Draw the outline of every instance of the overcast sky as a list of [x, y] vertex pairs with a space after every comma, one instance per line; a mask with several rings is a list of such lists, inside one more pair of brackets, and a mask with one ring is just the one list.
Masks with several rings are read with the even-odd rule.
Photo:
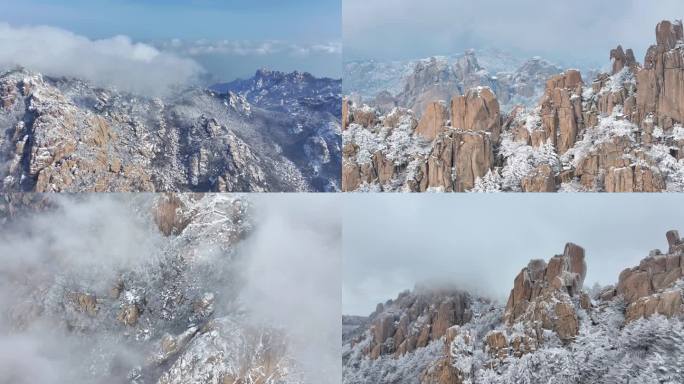
[[174, 52], [192, 57], [210, 72], [225, 80], [252, 75], [257, 68], [265, 67], [287, 71], [298, 70], [311, 72], [319, 76], [339, 77], [341, 69], [341, 0], [306, 0], [292, 1], [270, 0], [97, 0], [0, 0], [0, 21], [18, 27], [46, 25], [59, 28], [93, 40], [108, 39], [118, 35], [125, 35], [135, 42], [144, 42], [160, 47], [171, 41], [183, 42]]
[[604, 285], [615, 283], [621, 270], [636, 265], [653, 249], [667, 250], [666, 231], [674, 228], [684, 232], [684, 195], [670, 194], [455, 194], [420, 195], [386, 194], [381, 195], [349, 194], [344, 196], [343, 225], [343, 314], [369, 315], [378, 303], [396, 297], [398, 293], [421, 282], [448, 282], [505, 301], [517, 273], [533, 258], [547, 259], [562, 253], [566, 242], [573, 242], [585, 247], [588, 270], [584, 285], [591, 286], [597, 281]]
[[649, 45], [655, 42], [655, 24], [662, 19], [684, 18], [684, 3], [680, 0], [576, 0], [572, 1], [524, 0], [343, 0], [343, 35], [345, 60], [364, 58], [389, 59], [406, 59], [461, 52], [465, 49], [483, 47], [498, 48], [529, 56], [538, 55], [560, 62], [582, 64], [596, 62], [600, 65], [609, 60], [609, 50], [618, 44], [635, 49], [639, 61], [643, 61], [643, 56]]

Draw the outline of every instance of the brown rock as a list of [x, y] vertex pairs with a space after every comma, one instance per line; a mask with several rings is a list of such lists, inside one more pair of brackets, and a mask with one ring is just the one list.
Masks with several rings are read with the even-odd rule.
[[485, 342], [486, 347], [491, 356], [503, 359], [508, 356], [508, 343], [506, 337], [502, 331], [491, 331], [486, 335]]
[[382, 317], [374, 321], [371, 327], [371, 331], [373, 335], [373, 342], [376, 344], [383, 344], [385, 341], [387, 339], [393, 335], [395, 331], [394, 324], [394, 318], [390, 316], [382, 316]]
[[379, 118], [376, 111], [369, 107], [365, 106], [361, 108], [356, 108], [351, 111], [351, 116], [349, 121], [360, 125], [367, 128], [371, 128], [379, 123]]
[[122, 308], [117, 317], [117, 321], [127, 326], [133, 326], [137, 324], [140, 314], [140, 310], [136, 304], [127, 304]]
[[164, 194], [159, 197], [153, 208], [154, 220], [160, 230], [165, 236], [176, 235], [180, 233], [190, 222], [189, 218], [184, 215], [183, 211], [184, 205], [178, 196], [174, 194]]
[[523, 178], [521, 184], [524, 192], [555, 192], [556, 190], [555, 177], [551, 166], [547, 164], [542, 164], [529, 174]]
[[349, 105], [349, 101], [345, 96], [342, 101], [342, 130], [346, 130], [349, 124], [350, 116]]
[[493, 142], [498, 142], [501, 131], [501, 118], [499, 105], [495, 95], [488, 87], [481, 87], [468, 90], [465, 95], [454, 97], [451, 103], [451, 121], [452, 127], [456, 129], [482, 131], [491, 133]]
[[77, 307], [79, 311], [84, 312], [92, 316], [94, 316], [98, 312], [97, 299], [96, 295], [92, 294], [81, 293], [77, 293], [75, 296]]
[[656, 37], [657, 45], [667, 50], [675, 48], [678, 42], [682, 40], [682, 26], [681, 22], [677, 22], [673, 23], [667, 20], [664, 20], [657, 24], [656, 29]]
[[643, 297], [632, 303], [627, 307], [625, 315], [625, 324], [643, 317], [647, 318], [655, 314], [660, 314], [667, 317], [671, 317], [682, 312], [682, 297], [681, 290], [677, 289], [656, 294], [649, 296]]
[[578, 133], [583, 127], [581, 102], [582, 86], [582, 80], [579, 71], [575, 70], [569, 70], [562, 74], [551, 77], [547, 82], [545, 94], [540, 103], [542, 118], [542, 125], [546, 133], [546, 136], [551, 139], [559, 154], [562, 155], [575, 144]]
[[617, 293], [624, 295], [625, 299], [628, 303], [632, 303], [642, 297], [648, 296], [652, 292], [651, 287], [651, 283], [649, 273], [645, 271], [630, 271], [626, 273], [623, 271], [620, 276], [620, 279], [617, 286]]
[[568, 341], [574, 338], [578, 334], [579, 328], [579, 322], [575, 312], [575, 310], [571, 303], [564, 302], [560, 302], [556, 304], [554, 309], [557, 319], [554, 325], [554, 329], [561, 340]]
[[434, 140], [437, 136], [437, 135], [445, 130], [446, 122], [448, 118], [448, 112], [444, 102], [439, 101], [428, 104], [415, 131], [416, 133], [429, 140]]
[[678, 231], [674, 230], [669, 230], [666, 234], [667, 241], [669, 246], [669, 251], [670, 253], [674, 251], [675, 247], [677, 247], [680, 243], [681, 245], [681, 239], [679, 236]]
[[458, 374], [457, 368], [453, 367], [449, 359], [443, 358], [427, 368], [421, 375], [420, 380], [420, 384], [461, 384], [463, 383]]

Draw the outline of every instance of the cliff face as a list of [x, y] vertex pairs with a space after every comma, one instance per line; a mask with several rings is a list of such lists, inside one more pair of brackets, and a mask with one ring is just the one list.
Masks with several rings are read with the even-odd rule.
[[[533, 260], [516, 276], [507, 302], [504, 306], [460, 292], [447, 298], [436, 293], [429, 295], [420, 291], [402, 293], [397, 299], [379, 306], [366, 322], [357, 323], [354, 336], [343, 341], [344, 383], [421, 383], [428, 384], [507, 383], [516, 382], [547, 383], [550, 377], [560, 378], [569, 383], [604, 382], [678, 382], [684, 380], [684, 370], [679, 358], [684, 351], [684, 307], [682, 299], [684, 294], [684, 242], [674, 230], [666, 234], [669, 249], [664, 253], [656, 249], [637, 266], [624, 270], [617, 279], [617, 284], [590, 292], [582, 286], [587, 271], [585, 249], [569, 242], [562, 253], [547, 260]], [[389, 350], [385, 353], [373, 354], [373, 346], [392, 344], [407, 323], [414, 332], [430, 328], [434, 337], [410, 350]], [[464, 311], [452, 312], [463, 316], [451, 316], [447, 322], [430, 322], [429, 319], [444, 319], [448, 317], [433, 316], [443, 307], [452, 310], [457, 307], [443, 304], [456, 302], [462, 294], [467, 298]], [[422, 322], [409, 321], [416, 312], [409, 303], [417, 303], [426, 296], [430, 298], [433, 317], [424, 317]]]
[[[343, 129], [343, 190], [424, 191], [428, 190], [451, 191], [525, 191], [529, 192], [578, 191], [635, 192], [680, 191], [684, 188], [684, 141], [683, 114], [684, 87], [680, 74], [684, 60], [680, 22], [662, 21], [656, 28], [656, 44], [649, 48], [642, 67], [635, 59], [632, 51], [619, 46], [609, 53], [613, 64], [611, 73], [600, 74], [587, 85], [578, 70], [569, 70], [549, 77], [536, 108], [517, 107], [506, 113], [501, 112], [497, 88], [475, 88], [464, 92], [464, 96], [444, 95], [439, 97], [451, 100], [445, 113], [444, 102], [424, 100], [421, 117], [409, 111], [401, 112], [412, 117], [407, 127], [418, 127], [401, 134], [405, 138], [401, 155], [386, 156], [398, 147], [389, 139], [396, 127], [384, 121], [397, 111], [384, 115], [373, 108], [347, 105], [348, 114]], [[374, 118], [354, 119], [360, 109]], [[462, 131], [472, 131], [466, 141], [459, 135]], [[461, 158], [461, 142], [470, 147]], [[488, 137], [473, 138], [473, 132], [481, 132]], [[371, 156], [356, 156], [361, 152], [369, 152]], [[388, 177], [377, 176], [381, 168]], [[450, 145], [455, 136], [458, 146]]]
[[[329, 79], [317, 79], [298, 74], [286, 79], [279, 73], [259, 73], [262, 86], [260, 99], [249, 102], [253, 98], [242, 83], [233, 91], [221, 93], [199, 89], [184, 90], [164, 99], [155, 99], [93, 87], [76, 79], [56, 79], [20, 70], [0, 73], [0, 128], [4, 132], [0, 138], [0, 192], [26, 191], [45, 192], [136, 191], [331, 191], [339, 189], [340, 167], [339, 111], [340, 83]], [[288, 93], [288, 89], [299, 89], [298, 94]], [[275, 98], [284, 103], [276, 105]]]

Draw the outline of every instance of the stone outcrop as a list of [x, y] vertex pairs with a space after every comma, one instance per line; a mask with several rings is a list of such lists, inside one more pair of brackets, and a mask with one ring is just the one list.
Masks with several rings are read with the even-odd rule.
[[656, 27], [656, 45], [652, 45], [647, 51], [642, 69], [637, 73], [637, 85], [638, 91], [637, 96], [638, 122], [644, 121], [649, 115], [654, 117], [656, 124], [665, 129], [670, 129], [676, 122], [684, 123], [684, 48], [679, 45], [683, 39], [681, 21], [672, 22], [668, 21], [661, 21]]
[[616, 49], [611, 50], [610, 54], [610, 58], [612, 62], [612, 75], [616, 74], [623, 70], [624, 67], [630, 68], [631, 71], [635, 72], [637, 69], [638, 63], [637, 63], [632, 49], [627, 49], [625, 52], [620, 44]]
[[501, 117], [499, 104], [494, 93], [489, 88], [483, 87], [470, 89], [462, 96], [454, 97], [451, 102], [451, 124], [453, 128], [471, 131], [487, 132], [491, 134], [493, 142], [498, 142], [501, 131]]
[[[484, 177], [493, 166], [494, 162], [492, 143], [488, 134], [482, 132], [456, 131], [451, 130], [438, 137], [435, 142], [426, 164], [427, 188], [434, 188], [449, 191], [463, 192], [472, 188], [479, 177]], [[420, 186], [422, 180], [417, 180]], [[421, 190], [426, 189], [422, 185]]]
[[544, 164], [538, 167], [530, 174], [523, 178], [522, 183], [522, 188], [524, 192], [556, 192], [556, 185], [554, 172], [550, 165]]
[[421, 288], [414, 292], [405, 292], [399, 295], [397, 299], [389, 302], [384, 305], [379, 304], [377, 309], [370, 319], [370, 329], [371, 339], [363, 352], [371, 358], [376, 359], [382, 355], [400, 356], [426, 346], [434, 340], [440, 339], [446, 335], [449, 328], [457, 324], [462, 324], [470, 320], [469, 299], [468, 295], [461, 291], [449, 289], [434, 289]]
[[621, 271], [616, 289], [616, 294], [622, 295], [627, 304], [626, 317], [626, 323], [642, 317], [647, 317], [656, 313], [669, 317], [682, 313], [682, 288], [674, 288], [676, 282], [684, 276], [683, 270], [684, 266], [684, 246], [677, 231], [669, 231], [666, 236], [669, 247], [667, 254], [663, 254], [658, 250], [654, 250], [649, 257], [642, 260], [638, 266]]
[[582, 105], [581, 95], [583, 83], [580, 72], [576, 70], [569, 70], [564, 73], [550, 78], [547, 82], [545, 93], [540, 103], [541, 109], [542, 123], [547, 139], [551, 139], [559, 154], [563, 154], [575, 144], [579, 131], [583, 128]]
[[186, 210], [184, 205], [180, 198], [174, 194], [165, 194], [158, 199], [157, 199], [153, 208], [153, 218], [159, 229], [165, 236], [176, 235], [180, 233], [191, 221], [191, 214]]
[[[430, 189], [464, 192], [473, 188], [477, 179], [485, 176], [494, 166], [494, 134], [500, 130], [500, 116], [494, 95], [488, 90], [481, 90], [479, 94], [475, 91], [460, 99], [463, 105], [455, 107], [463, 109], [458, 112], [449, 111], [443, 102], [435, 102], [430, 104], [419, 122], [410, 110], [396, 108], [390, 113], [379, 119], [376, 110], [367, 106], [351, 109], [352, 123], [345, 134], [351, 135], [359, 133], [366, 141], [369, 133], [387, 139], [387, 135], [401, 130], [413, 139], [419, 136], [425, 141], [429, 141], [430, 150], [405, 156], [391, 152], [392, 146], [382, 145], [372, 148], [363, 162], [359, 162], [359, 153], [364, 150], [369, 151], [367, 142], [357, 144], [354, 140], [345, 140], [343, 144], [342, 191], [353, 191], [363, 184], [385, 186], [395, 184], [398, 176], [406, 173], [410, 166], [417, 167], [412, 173], [412, 177], [403, 180], [406, 190], [423, 191]], [[462, 129], [447, 125], [449, 113], [463, 116], [463, 122], [469, 122], [473, 115], [490, 116], [487, 124], [473, 123]], [[452, 106], [461, 103], [453, 100]], [[355, 116], [363, 116], [360, 122]]]
[[428, 140], [433, 140], [446, 129], [446, 123], [448, 119], [448, 111], [445, 103], [439, 101], [428, 104], [414, 132]]
[[586, 272], [586, 267], [583, 248], [571, 243], [567, 243], [563, 255], [557, 255], [550, 259], [548, 264], [543, 260], [532, 260], [516, 277], [506, 307], [504, 318], [507, 324], [522, 322], [529, 325], [540, 324], [543, 329], [549, 329], [555, 331], [561, 340], [567, 341], [572, 340], [579, 330], [579, 324], [572, 298], [580, 294]]

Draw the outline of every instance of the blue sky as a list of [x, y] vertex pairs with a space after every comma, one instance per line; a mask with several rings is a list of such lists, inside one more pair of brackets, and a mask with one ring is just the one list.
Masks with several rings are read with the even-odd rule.
[[[256, 46], [266, 41], [277, 41], [300, 47], [341, 42], [341, 0], [311, 0], [289, 1], [267, 0], [185, 0], [90, 0], [0, 0], [1, 20], [13, 26], [46, 25], [61, 28], [92, 39], [101, 39], [123, 34], [131, 37], [133, 41], [151, 42], [157, 44], [171, 39], [221, 41], [225, 40], [248, 42]], [[324, 54], [320, 50], [307, 54], [293, 54], [284, 50], [267, 54], [226, 54], [201, 55], [195, 59], [221, 77], [227, 79], [251, 74], [256, 68], [265, 67], [290, 71], [295, 69], [306, 70], [318, 75], [339, 76], [341, 47], [336, 52]]]
[[343, 38], [345, 59], [407, 59], [459, 53], [469, 48], [498, 48], [527, 57], [537, 55], [569, 65], [592, 65], [609, 63], [609, 51], [620, 43], [626, 48], [633, 48], [638, 60], [642, 61], [647, 47], [655, 42], [655, 24], [662, 19], [679, 19], [684, 17], [684, 3], [680, 0], [577, 0], [571, 1], [535, 0], [343, 0]]

